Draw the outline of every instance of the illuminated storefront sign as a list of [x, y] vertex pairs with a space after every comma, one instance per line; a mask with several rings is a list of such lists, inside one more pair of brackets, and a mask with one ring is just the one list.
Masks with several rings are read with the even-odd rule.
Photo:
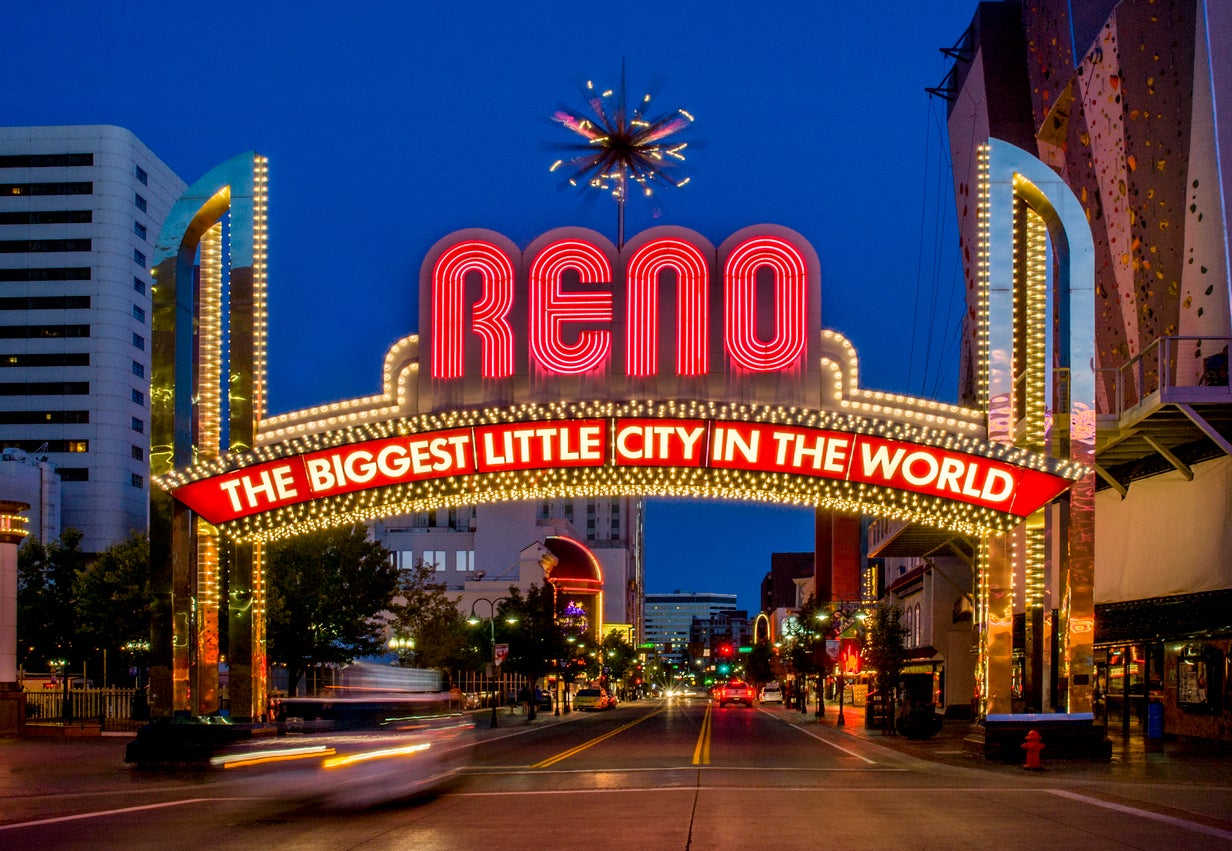
[[540, 420], [437, 430], [406, 436], [364, 441], [258, 463], [180, 485], [173, 490], [175, 497], [210, 522], [218, 524], [315, 500], [363, 491], [446, 479], [471, 480], [469, 490], [478, 498], [492, 474], [575, 468], [648, 468], [703, 469], [819, 478], [938, 497], [1018, 517], [1027, 516], [1065, 490], [1070, 483], [1063, 475], [969, 452], [869, 434], [767, 422], [641, 417], [615, 417], [568, 420]]

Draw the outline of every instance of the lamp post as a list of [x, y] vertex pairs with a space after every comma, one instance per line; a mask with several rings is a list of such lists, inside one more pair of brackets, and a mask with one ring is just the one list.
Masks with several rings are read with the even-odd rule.
[[396, 636], [392, 636], [387, 643], [388, 648], [397, 655], [399, 664], [402, 664], [406, 656], [410, 654], [414, 649], [415, 645], [414, 639], [410, 637]]
[[[467, 621], [473, 625], [479, 623], [480, 619], [475, 612], [475, 607], [480, 603], [487, 603], [489, 610], [490, 639], [492, 650], [492, 672], [494, 683], [491, 696], [491, 716], [490, 723], [493, 728], [498, 727], [496, 690], [499, 679], [498, 675], [499, 663], [496, 656], [495, 631], [495, 611], [498, 604], [507, 601], [507, 597], [492, 599], [482, 597], [477, 599], [472, 603], [470, 616]], [[516, 622], [515, 619], [510, 619], [510, 623]]]
[[835, 726], [845, 726], [844, 702], [845, 682], [845, 674], [841, 652], [842, 634], [855, 622], [862, 622], [867, 616], [865, 612], [848, 603], [839, 603], [832, 613], [820, 612], [817, 616], [818, 620], [825, 621], [833, 618], [837, 626], [837, 634], [839, 645], [839, 649], [836, 655], [836, 665], [838, 680], [838, 715]]

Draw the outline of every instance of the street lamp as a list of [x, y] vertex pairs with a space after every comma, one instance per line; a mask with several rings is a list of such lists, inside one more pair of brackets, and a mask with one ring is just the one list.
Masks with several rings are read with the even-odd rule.
[[[470, 616], [467, 621], [473, 625], [479, 623], [480, 619], [475, 612], [475, 606], [482, 602], [487, 603], [489, 610], [490, 637], [492, 649], [492, 670], [494, 682], [499, 683], [498, 671], [499, 665], [496, 655], [495, 632], [495, 611], [498, 604], [507, 601], [507, 597], [492, 599], [482, 597], [477, 599], [472, 603]], [[493, 685], [491, 699], [491, 715], [490, 724], [494, 728], [498, 727], [497, 705], [496, 698], [496, 685]], [[515, 619], [509, 619], [509, 623], [515, 622]]]
[[861, 622], [867, 618], [866, 613], [855, 608], [852, 604], [842, 603], [832, 613], [818, 612], [817, 619], [824, 621], [833, 616], [837, 624], [837, 633], [839, 644], [839, 649], [836, 656], [838, 679], [838, 715], [835, 726], [845, 726], [844, 703], [845, 681], [845, 674], [841, 652], [842, 635], [854, 622]]
[[387, 643], [388, 648], [397, 654], [399, 663], [403, 662], [405, 656], [414, 650], [415, 644], [413, 637], [392, 636]]

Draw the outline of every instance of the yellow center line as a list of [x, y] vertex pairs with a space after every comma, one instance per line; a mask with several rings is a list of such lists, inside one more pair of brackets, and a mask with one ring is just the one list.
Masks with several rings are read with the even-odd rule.
[[653, 711], [620, 727], [530, 766], [532, 768], [546, 768], [577, 754], [593, 746], [619, 734], [648, 719], [666, 710], [667, 706], [661, 706]]
[[708, 765], [710, 761], [710, 751], [712, 724], [712, 716], [713, 704], [708, 703], [695, 748], [692, 761], [692, 765]]

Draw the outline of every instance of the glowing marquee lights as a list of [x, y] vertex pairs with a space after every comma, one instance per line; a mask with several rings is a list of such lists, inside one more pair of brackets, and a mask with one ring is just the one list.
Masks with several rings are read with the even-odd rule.
[[[709, 349], [712, 310], [723, 309], [723, 347], [732, 368], [749, 373], [793, 372], [803, 367], [809, 332], [809, 263], [802, 248], [784, 236], [754, 233], [729, 249], [723, 267], [722, 305], [711, 304], [712, 260], [695, 244], [678, 236], [650, 238], [628, 256], [624, 270], [615, 269], [606, 251], [584, 237], [551, 240], [530, 257], [525, 274], [525, 305], [530, 363], [542, 375], [591, 375], [608, 370], [613, 348], [614, 306], [624, 306], [625, 376], [650, 377], [659, 374], [660, 282], [665, 271], [676, 275], [675, 370], [679, 376], [701, 376], [711, 372]], [[472, 331], [479, 338], [483, 379], [506, 379], [514, 373], [515, 333], [511, 318], [520, 299], [515, 259], [489, 239], [464, 239], [452, 244], [448, 244], [431, 268], [431, 377], [444, 380], [464, 378], [465, 342]], [[467, 305], [465, 281], [474, 272], [482, 286], [479, 301]], [[565, 282], [568, 271], [576, 275], [576, 284]]]
[[504, 488], [504, 474], [603, 467], [619, 477], [621, 471], [652, 467], [670, 471], [709, 471], [713, 474], [765, 474], [831, 480], [946, 499], [1014, 517], [1026, 516], [1064, 491], [1069, 484], [1064, 474], [957, 449], [932, 446], [879, 435], [770, 422], [654, 417], [614, 417], [565, 420], [536, 420], [440, 430], [353, 443], [275, 460], [250, 459], [253, 463], [228, 472], [182, 484], [173, 490], [175, 497], [212, 523], [225, 523], [314, 501], [372, 490], [417, 485], [447, 478], [473, 498], [491, 497], [485, 492]]

